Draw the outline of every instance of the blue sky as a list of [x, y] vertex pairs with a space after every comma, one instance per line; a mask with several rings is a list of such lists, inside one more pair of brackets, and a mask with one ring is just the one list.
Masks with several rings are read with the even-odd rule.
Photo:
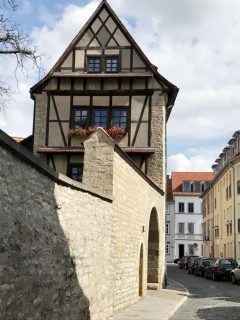
[[[239, 130], [240, 108], [240, 99], [238, 95], [240, 80], [240, 18], [240, 1], [230, 0], [148, 0], [147, 5], [145, 1], [133, 0], [109, 0], [110, 4], [126, 26], [152, 62], [159, 67], [160, 73], [180, 88], [180, 92], [168, 123], [168, 158], [169, 170], [204, 171], [211, 170], [211, 166], [229, 140], [235, 130]], [[99, 0], [68, 0], [48, 1], [18, 0], [18, 9], [13, 15], [15, 20], [29, 33], [42, 56], [42, 66], [48, 71], [69, 43], [98, 5]], [[31, 133], [33, 103], [29, 97], [29, 89], [38, 79], [38, 73], [29, 65], [28, 72], [28, 78], [18, 73], [18, 87], [14, 78], [14, 60], [1, 59], [0, 64], [0, 74], [4, 75], [4, 79], [15, 88], [16, 93], [5, 114], [0, 114], [0, 128], [11, 135], [26, 136]]]

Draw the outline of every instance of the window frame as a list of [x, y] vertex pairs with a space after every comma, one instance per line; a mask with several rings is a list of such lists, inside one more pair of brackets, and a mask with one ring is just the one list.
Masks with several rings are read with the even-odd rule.
[[[126, 108], [112, 108], [111, 113], [111, 123], [112, 127], [116, 127], [114, 124], [114, 112], [126, 112], [126, 125], [125, 127], [119, 126], [117, 127], [121, 128], [124, 128], [126, 131], [128, 128], [128, 109]], [[121, 120], [121, 115], [120, 118]], [[121, 121], [120, 122], [121, 124]]]
[[[179, 222], [178, 225], [178, 233], [181, 234], [185, 234], [185, 223], [183, 222]], [[183, 231], [181, 233], [180, 227], [181, 226]]]
[[[120, 62], [119, 55], [105, 55], [104, 58], [104, 72], [107, 73], [119, 73], [120, 69]], [[107, 59], [113, 59], [111, 60], [116, 59], [117, 61], [116, 65], [117, 63], [116, 71], [107, 71]], [[112, 62], [111, 65], [112, 67]]]
[[[184, 180], [182, 183], [182, 192], [187, 192], [185, 193], [191, 192], [191, 181], [187, 180]], [[188, 183], [189, 188], [188, 189], [190, 190], [186, 190], [185, 188], [185, 184]]]
[[[178, 205], [178, 212], [181, 213], [185, 213], [185, 203], [183, 202], [179, 202]], [[180, 211], [181, 204], [183, 208], [183, 212], [181, 209]]]
[[[75, 106], [72, 108], [71, 117], [71, 128], [82, 128], [84, 129], [88, 127], [89, 125], [89, 108], [85, 107], [81, 107]], [[78, 111], [86, 111], [87, 113], [87, 117], [86, 126], [84, 127], [77, 127], [75, 123], [75, 112]]]
[[[193, 189], [194, 193], [201, 193], [202, 192], [201, 189], [201, 181], [197, 180], [193, 182]], [[199, 191], [196, 191], [196, 185], [199, 185]]]
[[[194, 224], [193, 222], [188, 222], [188, 234], [192, 234], [190, 235], [194, 234]], [[193, 232], [191, 232], [191, 228], [192, 226], [192, 230]]]
[[170, 255], [170, 244], [168, 241], [166, 244], [165, 253], [166, 255]]
[[[194, 213], [194, 203], [192, 202], [190, 203], [188, 203], [188, 213]], [[192, 205], [192, 211], [190, 211], [190, 205]]]
[[170, 221], [167, 221], [166, 224], [166, 235], [170, 235]]
[[[95, 106], [92, 110], [92, 117], [91, 122], [93, 127], [98, 127], [107, 128], [105, 129], [110, 128], [111, 120], [111, 114], [110, 109], [106, 108], [100, 108], [96, 107], [95, 109]], [[106, 122], [106, 126], [98, 125], [97, 126], [94, 122], [94, 115], [95, 117], [94, 113], [97, 112], [102, 112], [104, 111], [108, 112], [107, 113], [106, 119], [107, 118]], [[100, 115], [100, 119], [101, 121], [101, 117]]]
[[[86, 69], [87, 73], [96, 74], [97, 74], [101, 73], [103, 68], [102, 67], [102, 56], [95, 55], [97, 56], [91, 55], [86, 55]], [[96, 70], [90, 71], [89, 68], [89, 63], [90, 65], [89, 60], [91, 59], [96, 60], [94, 59], [99, 59], [99, 71], [94, 71]], [[95, 66], [95, 61], [94, 64]]]
[[[79, 182], [82, 182], [83, 178], [83, 163], [69, 163], [68, 168], [68, 176], [72, 179]], [[78, 180], [73, 178], [72, 175], [72, 169], [75, 168], [80, 169], [81, 167], [82, 173], [81, 179]]]

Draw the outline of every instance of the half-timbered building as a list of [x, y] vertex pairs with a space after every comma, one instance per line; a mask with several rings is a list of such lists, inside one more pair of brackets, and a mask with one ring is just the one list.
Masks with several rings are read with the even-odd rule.
[[51, 70], [43, 79], [31, 88], [31, 96], [35, 101], [34, 122], [34, 153], [47, 161], [49, 165], [56, 170], [77, 180], [82, 180], [84, 149], [83, 141], [98, 127], [104, 127], [108, 133], [142, 170], [160, 186], [164, 189], [165, 181], [165, 125], [178, 92], [178, 88], [163, 77], [145, 55], [106, 1], [102, 1], [95, 12], [77, 35]]

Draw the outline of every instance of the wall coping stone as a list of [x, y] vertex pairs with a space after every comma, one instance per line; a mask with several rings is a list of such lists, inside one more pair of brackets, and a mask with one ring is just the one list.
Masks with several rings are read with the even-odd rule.
[[92, 195], [108, 202], [112, 202], [114, 198], [101, 192], [97, 192], [91, 188], [64, 175], [55, 171], [47, 165], [40, 159], [36, 157], [29, 151], [25, 147], [18, 143], [3, 131], [0, 128], [0, 144], [17, 156], [27, 163], [29, 164], [48, 177], [59, 184], [60, 184], [88, 193]]

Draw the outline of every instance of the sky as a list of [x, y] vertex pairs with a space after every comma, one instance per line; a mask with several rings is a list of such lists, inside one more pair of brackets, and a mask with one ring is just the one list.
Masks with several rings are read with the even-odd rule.
[[[158, 65], [158, 71], [171, 82], [177, 86], [180, 90], [167, 125], [168, 139], [168, 172], [175, 171], [211, 171], [211, 166], [228, 142], [235, 131], [240, 129], [240, 97], [239, 93], [240, 79], [240, 0], [150, 0], [146, 1], [132, 0], [109, 0], [109, 3], [153, 64]], [[99, 4], [98, 0], [43, 0], [39, 1], [29, 0], [19, 0], [17, 10], [11, 14], [13, 19], [28, 33], [41, 56], [42, 67], [48, 72], [70, 42]], [[32, 133], [33, 103], [29, 94], [29, 88], [41, 78], [41, 74], [30, 64], [27, 67], [28, 72], [15, 74], [14, 58], [0, 58], [0, 76], [15, 89], [15, 93], [5, 112], [0, 112], [0, 128], [10, 135], [26, 137]]]

